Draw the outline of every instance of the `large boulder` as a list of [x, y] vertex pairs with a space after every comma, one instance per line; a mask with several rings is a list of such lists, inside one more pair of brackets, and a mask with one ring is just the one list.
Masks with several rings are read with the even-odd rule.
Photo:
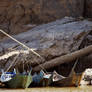
[[[26, 32], [18, 34], [19, 35], [12, 36], [21, 42], [23, 42], [23, 43], [31, 48], [32, 48], [37, 52], [43, 57], [44, 57], [45, 60], [48, 61], [55, 58], [56, 57], [57, 57], [68, 54], [75, 51], [79, 49], [80, 44], [82, 40], [85, 36], [85, 34], [86, 36], [88, 32], [89, 33], [92, 27], [92, 22], [87, 20], [79, 20], [79, 21], [73, 18], [69, 17], [66, 17], [60, 20], [57, 20], [57, 21], [46, 24], [41, 25], [34, 28]], [[19, 48], [24, 49], [22, 48], [18, 45], [19, 44], [15, 42], [10, 39], [4, 39], [6, 40], [2, 40], [2, 42], [0, 44], [0, 50], [1, 52], [5, 51], [6, 53], [7, 49], [21, 49]], [[35, 56], [32, 56], [32, 54], [28, 56], [27, 61], [28, 62], [29, 62], [31, 66], [34, 66], [38, 64], [39, 62], [40, 64], [41, 59]], [[92, 42], [92, 39], [88, 38], [91, 40]], [[4, 64], [6, 63], [2, 62], [0, 63], [4, 63]], [[64, 68], [66, 67], [62, 67], [60, 68]], [[91, 35], [88, 36], [92, 37]], [[7, 60], [6, 61], [7, 63]], [[5, 68], [5, 65], [4, 66]]]
[[[87, 34], [86, 33], [90, 31], [92, 26], [92, 22], [87, 20], [79, 20], [79, 21], [73, 18], [69, 17], [66, 17], [60, 20], [56, 20], [55, 22], [53, 22], [46, 24], [41, 25], [34, 28], [30, 30], [28, 30], [28, 31], [14, 36], [15, 38], [24, 43], [30, 47], [35, 49], [36, 50], [45, 50], [41, 52], [43, 53], [47, 53], [43, 56], [48, 56], [47, 52], [48, 53], [50, 54], [48, 55], [55, 56], [60, 55], [67, 54], [76, 50], [77, 49], [79, 44], [83, 36]], [[13, 48], [14, 47], [18, 45], [18, 44], [10, 39], [4, 39], [6, 40], [2, 40], [1, 44], [0, 42], [1, 47], [0, 45], [0, 51], [2, 51], [2, 46], [5, 49], [7, 49], [11, 47]], [[54, 51], [53, 49], [54, 47]], [[48, 50], [49, 48], [49, 52]]]

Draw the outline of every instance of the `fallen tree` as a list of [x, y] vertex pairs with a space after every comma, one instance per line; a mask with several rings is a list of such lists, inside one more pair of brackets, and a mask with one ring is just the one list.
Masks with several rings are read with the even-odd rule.
[[84, 56], [92, 53], [92, 45], [89, 46], [82, 49], [71, 53], [63, 56], [61, 56], [52, 60], [45, 63], [37, 66], [33, 68], [35, 69], [32, 70], [36, 71], [36, 72], [41, 70], [41, 67], [44, 67], [44, 69], [48, 69], [59, 65], [61, 64], [70, 62], [76, 60], [76, 59]]

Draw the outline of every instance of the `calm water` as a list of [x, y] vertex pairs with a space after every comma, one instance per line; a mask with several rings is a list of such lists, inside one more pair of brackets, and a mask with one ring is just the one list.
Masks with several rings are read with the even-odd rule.
[[54, 88], [56, 87], [52, 88], [48, 88], [50, 87], [46, 88], [35, 88], [21, 89], [0, 89], [0, 92], [92, 92], [92, 86], [81, 86], [83, 87], [79, 87], [75, 88], [74, 87], [62, 88]]

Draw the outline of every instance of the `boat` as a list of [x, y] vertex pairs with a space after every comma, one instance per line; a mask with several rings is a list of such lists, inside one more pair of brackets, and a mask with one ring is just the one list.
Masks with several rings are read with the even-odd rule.
[[76, 86], [76, 87], [80, 85], [80, 82], [82, 78], [83, 73], [75, 73], [75, 70], [74, 70], [78, 62], [78, 59], [76, 59], [76, 62], [75, 62], [73, 67], [68, 77], [63, 77], [65, 76], [60, 75], [56, 72], [53, 73], [53, 78], [52, 76], [53, 84], [53, 85], [58, 86], [64, 87], [71, 86]]
[[37, 74], [36, 72], [32, 77], [32, 85], [35, 86], [41, 86], [41, 82], [43, 78], [44, 74], [44, 71], [42, 70], [41, 69], [40, 73]]
[[13, 72], [4, 72], [4, 70], [1, 70], [2, 72], [0, 79], [1, 82], [6, 82], [12, 79], [16, 74], [16, 71], [15, 68]]
[[35, 73], [32, 78], [33, 80], [33, 81], [32, 85], [35, 86], [41, 86], [45, 87], [50, 85], [52, 81], [52, 74], [50, 73], [45, 73], [42, 69], [39, 74]]
[[16, 76], [9, 81], [5, 83], [9, 88], [28, 88], [32, 81], [32, 79], [31, 75], [28, 75], [16, 74]]
[[52, 82], [52, 73], [45, 73], [42, 80], [41, 81], [42, 86], [45, 87], [50, 86]]
[[55, 71], [53, 72], [52, 81], [54, 82], [64, 79], [65, 77], [59, 74]]
[[3, 81], [4, 84], [9, 88], [28, 88], [32, 81], [31, 71], [27, 74], [16, 73], [16, 75], [12, 76], [10, 80], [6, 81]]
[[68, 76], [69, 77], [64, 77], [64, 76], [57, 74], [59, 73], [54, 73], [53, 76], [53, 85], [55, 86], [66, 87], [70, 86], [68, 87], [72, 86], [76, 86], [76, 87], [80, 85], [80, 82], [82, 77], [82, 73], [77, 73], [73, 72], [72, 75]]

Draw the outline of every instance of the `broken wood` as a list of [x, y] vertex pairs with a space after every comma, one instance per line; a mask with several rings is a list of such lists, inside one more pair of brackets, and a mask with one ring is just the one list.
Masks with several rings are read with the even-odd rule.
[[13, 55], [24, 54], [29, 54], [29, 51], [27, 50], [15, 50], [17, 51], [12, 51], [1, 56], [0, 55], [0, 60], [8, 59], [10, 57], [15, 56]]
[[39, 65], [33, 68], [35, 69], [33, 69], [36, 73], [36, 71], [40, 71], [41, 69], [40, 65], [41, 66], [45, 68], [43, 69], [47, 69], [52, 68], [61, 64], [70, 62], [76, 60], [77, 58], [85, 56], [92, 53], [92, 45], [89, 46], [82, 49], [71, 53], [66, 55], [62, 56], [59, 57], [49, 61], [45, 63]]

